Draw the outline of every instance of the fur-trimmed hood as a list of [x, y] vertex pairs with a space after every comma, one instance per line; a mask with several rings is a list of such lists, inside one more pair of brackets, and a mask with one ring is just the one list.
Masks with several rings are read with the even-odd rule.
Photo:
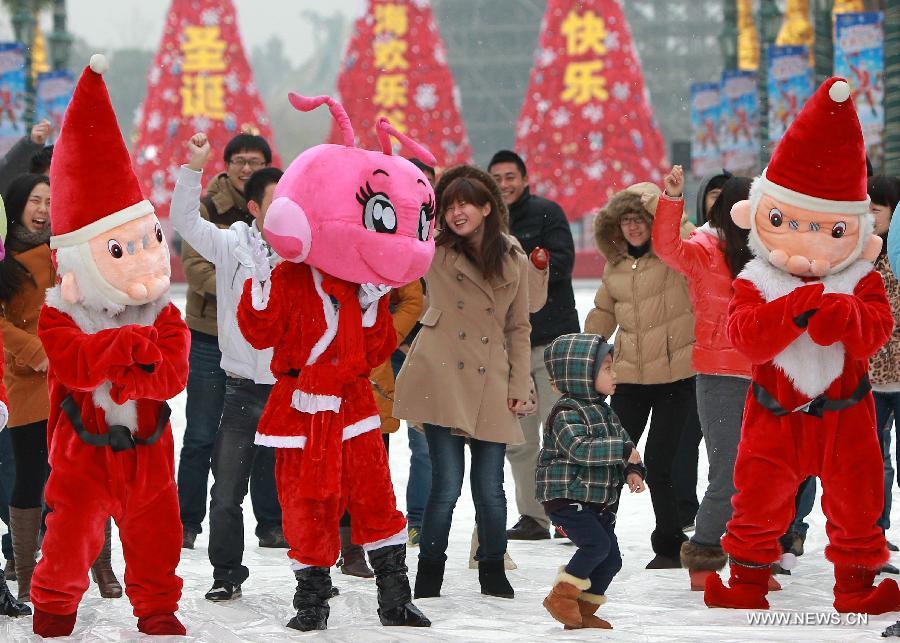
[[443, 191], [456, 179], [463, 177], [478, 180], [488, 188], [497, 204], [503, 227], [503, 232], [508, 232], [509, 226], [509, 211], [504, 201], [499, 187], [490, 174], [472, 165], [461, 164], [450, 168], [442, 173], [434, 189], [436, 207], [441, 207]]

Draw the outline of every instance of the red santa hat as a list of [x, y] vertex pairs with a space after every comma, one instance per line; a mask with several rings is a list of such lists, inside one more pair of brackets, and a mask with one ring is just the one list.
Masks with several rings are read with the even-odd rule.
[[119, 128], [102, 75], [108, 68], [107, 58], [95, 53], [79, 79], [71, 101], [65, 113], [59, 136], [55, 145], [50, 169], [52, 210], [51, 215], [51, 248], [55, 249], [79, 245], [108, 230], [154, 212], [153, 206], [143, 195], [131, 165], [131, 161]]
[[827, 213], [864, 215], [869, 212], [866, 154], [862, 131], [851, 95], [850, 86], [844, 78], [832, 77], [824, 82], [817, 91], [806, 103], [777, 146], [769, 164], [754, 184], [755, 191], [760, 197], [763, 192], [784, 203], [805, 209]]

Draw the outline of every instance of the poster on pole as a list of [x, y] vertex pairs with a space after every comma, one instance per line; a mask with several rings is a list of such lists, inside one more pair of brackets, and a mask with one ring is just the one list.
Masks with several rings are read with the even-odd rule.
[[872, 158], [879, 158], [884, 127], [884, 45], [883, 14], [879, 12], [840, 14], [836, 16], [834, 47], [834, 74], [847, 79], [852, 89], [852, 94], [866, 144]]
[[718, 83], [693, 83], [690, 90], [691, 102], [691, 170], [694, 176], [698, 178], [710, 174], [721, 171], [722, 165], [722, 159], [719, 147], [718, 137], [720, 110], [720, 87]]
[[793, 121], [808, 98], [813, 94], [813, 70], [810, 64], [809, 51], [806, 46], [782, 46], [770, 45], [768, 56], [768, 104], [769, 141], [771, 149], [780, 141], [788, 127]]
[[756, 172], [758, 165], [760, 144], [759, 139], [759, 122], [758, 80], [755, 72], [728, 70], [723, 72], [720, 91], [720, 109], [719, 148], [722, 154], [722, 163], [725, 169], [735, 173], [752, 174]]
[[25, 133], [25, 92], [24, 49], [20, 43], [0, 43], [0, 156], [6, 153]]
[[72, 97], [75, 81], [73, 74], [67, 70], [57, 70], [39, 74], [36, 85], [36, 101], [35, 106], [36, 122], [46, 119], [52, 124], [52, 134], [49, 143], [53, 143], [58, 135], [61, 126], [63, 115]]

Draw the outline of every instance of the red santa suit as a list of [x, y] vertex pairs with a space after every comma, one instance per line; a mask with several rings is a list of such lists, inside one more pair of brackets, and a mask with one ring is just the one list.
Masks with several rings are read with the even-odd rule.
[[[103, 56], [94, 56], [78, 82], [57, 142], [50, 171], [53, 206], [51, 244], [61, 281], [48, 291], [37, 328], [47, 356], [50, 409], [47, 432], [50, 474], [44, 493], [50, 509], [41, 557], [32, 578], [31, 597], [35, 607], [34, 632], [45, 637], [72, 634], [79, 602], [88, 585], [88, 571], [103, 544], [105, 523], [110, 516], [116, 521], [126, 563], [125, 588], [141, 631], [148, 634], [185, 634], [176, 616], [183, 581], [176, 574], [182, 535], [174, 473], [174, 449], [167, 401], [185, 388], [188, 372], [189, 332], [178, 310], [164, 293], [168, 286], [169, 254], [151, 203], [143, 199], [101, 75], [107, 65]], [[83, 163], [88, 150], [93, 156], [91, 163]], [[97, 175], [109, 183], [98, 187]]]
[[271, 369], [277, 380], [259, 422], [256, 443], [276, 448], [276, 479], [283, 512], [283, 528], [295, 569], [306, 566], [331, 567], [341, 551], [337, 524], [347, 508], [352, 516], [352, 540], [370, 549], [406, 542], [406, 520], [398, 511], [380, 431], [380, 421], [368, 377], [372, 368], [387, 359], [397, 345], [386, 296], [362, 312], [357, 294], [359, 285], [333, 278], [304, 263], [281, 262], [270, 275], [271, 296], [261, 311], [254, 306], [251, 279], [246, 284], [237, 315], [240, 328], [247, 341], [258, 350], [274, 347]]

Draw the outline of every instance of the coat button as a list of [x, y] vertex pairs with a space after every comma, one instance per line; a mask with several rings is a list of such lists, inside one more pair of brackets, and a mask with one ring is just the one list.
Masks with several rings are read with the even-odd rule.
[[460, 339], [464, 339], [466, 338], [466, 334], [464, 331], [460, 331], [458, 334], [458, 335]]
[[479, 375], [480, 374], [484, 375], [486, 371], [485, 367], [482, 366], [478, 368]]
[[462, 369], [464, 368], [464, 364], [461, 360], [457, 365], [458, 369]]
[[481, 341], [483, 344], [487, 344], [489, 342], [489, 338], [487, 336], [483, 336], [482, 338], [481, 336]]
[[461, 273], [457, 273], [456, 277], [458, 281], [463, 281], [464, 277], [465, 276]]
[[459, 309], [463, 309], [464, 307], [464, 302], [461, 300], [460, 299], [457, 303], [457, 308]]

